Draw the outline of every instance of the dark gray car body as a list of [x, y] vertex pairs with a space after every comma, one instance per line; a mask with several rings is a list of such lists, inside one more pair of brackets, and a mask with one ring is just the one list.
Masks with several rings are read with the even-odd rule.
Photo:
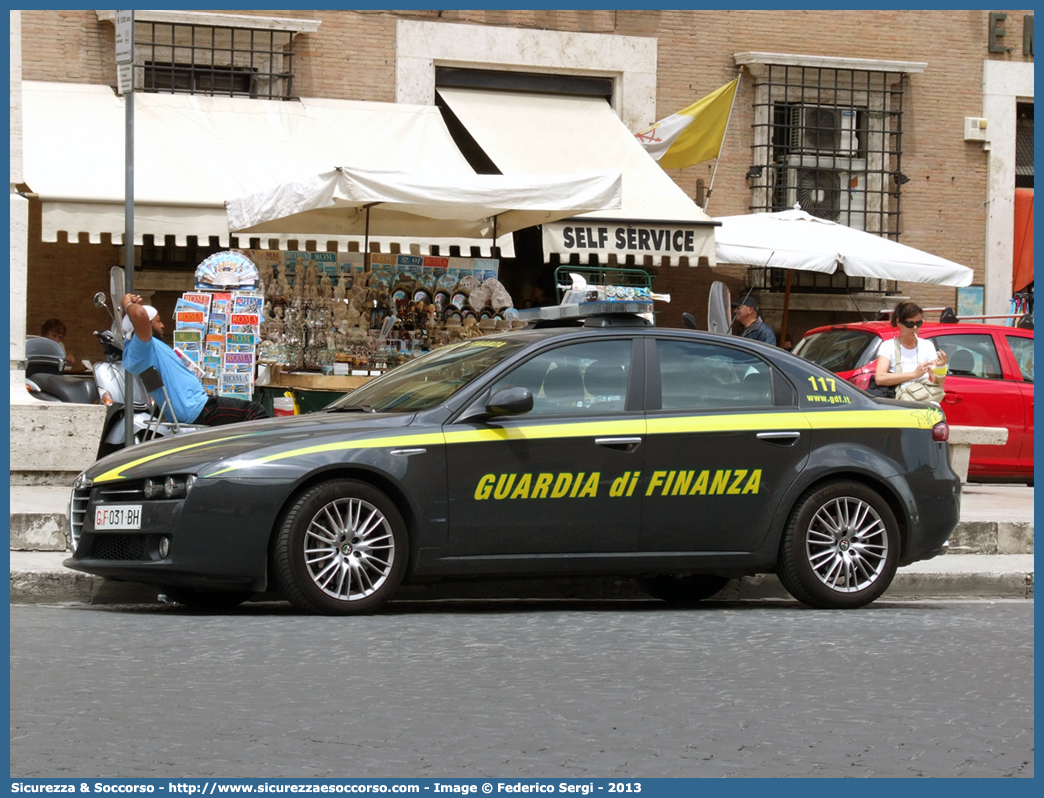
[[[415, 413], [324, 412], [218, 428], [136, 447], [103, 459], [82, 474], [72, 498], [74, 552], [66, 566], [110, 578], [194, 588], [261, 591], [272, 588], [271, 553], [273, 538], [295, 496], [320, 482], [345, 476], [372, 484], [394, 501], [406, 524], [410, 543], [406, 582], [480, 576], [700, 573], [734, 576], [775, 571], [784, 528], [798, 499], [816, 486], [838, 478], [868, 484], [888, 502], [901, 526], [901, 565], [939, 554], [958, 521], [961, 483], [950, 467], [947, 443], [933, 439], [933, 428], [945, 420], [936, 408], [872, 398], [820, 368], [773, 347], [722, 336], [653, 328], [527, 330], [483, 339], [523, 344], [514, 354], [433, 407]], [[491, 416], [482, 413], [494, 385], [550, 349], [575, 343], [616, 341], [630, 352], [626, 398], [605, 411], [596, 404], [581, 413]], [[759, 360], [772, 381], [756, 399], [745, 400], [738, 382], [735, 397], [713, 398], [714, 408], [686, 408], [684, 396], [668, 409], [659, 355], [673, 346], [698, 345]], [[184, 499], [143, 498], [144, 479], [194, 475], [195, 483]], [[141, 505], [140, 529], [97, 531], [100, 509]], [[159, 538], [169, 540], [170, 553], [160, 557]]]

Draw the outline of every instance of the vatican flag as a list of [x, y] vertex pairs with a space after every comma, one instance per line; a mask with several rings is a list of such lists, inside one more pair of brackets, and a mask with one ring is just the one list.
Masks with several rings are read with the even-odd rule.
[[738, 85], [738, 78], [680, 111], [656, 123], [646, 130], [638, 133], [636, 137], [648, 153], [665, 169], [680, 168], [700, 163], [719, 156]]

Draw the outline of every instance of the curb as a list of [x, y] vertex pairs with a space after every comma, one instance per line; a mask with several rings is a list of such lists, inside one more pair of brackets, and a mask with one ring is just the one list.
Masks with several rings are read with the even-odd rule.
[[[557, 579], [451, 582], [428, 585], [409, 585], [402, 587], [396, 597], [398, 601], [464, 599], [534, 599], [649, 600], [634, 580], [607, 578], [565, 578]], [[74, 571], [28, 570], [11, 572], [10, 600], [11, 604], [46, 604], [72, 602], [95, 604], [158, 604], [157, 587], [138, 583], [118, 582]], [[974, 599], [1033, 599], [1033, 572], [1015, 570], [997, 571], [899, 572], [882, 600]], [[719, 600], [752, 600], [779, 599], [793, 601], [774, 574], [765, 574], [733, 580], [715, 598]], [[261, 594], [266, 600], [279, 599], [274, 594]]]

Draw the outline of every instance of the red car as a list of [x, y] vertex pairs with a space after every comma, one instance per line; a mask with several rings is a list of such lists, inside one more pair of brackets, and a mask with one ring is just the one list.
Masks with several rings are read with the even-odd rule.
[[[917, 335], [931, 340], [949, 356], [949, 368], [942, 407], [951, 425], [998, 426], [1009, 429], [1008, 442], [1002, 446], [972, 446], [969, 474], [970, 480], [1034, 482], [1034, 335], [1032, 329], [973, 323], [934, 323], [927, 320]], [[825, 326], [809, 330], [793, 351], [865, 390], [875, 370], [878, 348], [882, 340], [892, 340], [898, 333], [886, 320]]]

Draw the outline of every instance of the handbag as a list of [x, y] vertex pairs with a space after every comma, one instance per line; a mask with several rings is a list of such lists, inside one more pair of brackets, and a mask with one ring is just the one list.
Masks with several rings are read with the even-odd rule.
[[[875, 376], [871, 376], [867, 387], [866, 392], [876, 397], [892, 399], [897, 398], [896, 393], [896, 386], [882, 386], [877, 383]], [[895, 340], [895, 354], [893, 362], [898, 363], [901, 357], [900, 346], [900, 340], [897, 336]]]
[[882, 398], [896, 399], [896, 390], [894, 386], [882, 386], [878, 385], [874, 376], [871, 376], [870, 380], [866, 389], [866, 393]]
[[918, 380], [900, 385], [896, 391], [897, 400], [940, 404], [945, 394], [945, 390], [936, 384]]

